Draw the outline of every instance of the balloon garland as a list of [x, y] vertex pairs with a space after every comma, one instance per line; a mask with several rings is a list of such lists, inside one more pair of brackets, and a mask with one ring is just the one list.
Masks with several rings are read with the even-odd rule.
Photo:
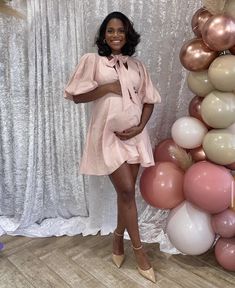
[[156, 145], [154, 153], [155, 165], [144, 170], [140, 180], [140, 187], [141, 193], [146, 202], [154, 207], [164, 209], [170, 209], [166, 227], [166, 232], [173, 245], [182, 253], [192, 255], [198, 255], [205, 252], [214, 245], [216, 259], [223, 268], [235, 272], [235, 182], [233, 174], [235, 174], [235, 57], [235, 0], [205, 0], [202, 7], [195, 12], [192, 18], [191, 27], [195, 37], [182, 45], [179, 56], [181, 63], [189, 72], [187, 79], [189, 89], [195, 94], [188, 107], [189, 116], [181, 117], [174, 122], [171, 128], [171, 138], [165, 139]]

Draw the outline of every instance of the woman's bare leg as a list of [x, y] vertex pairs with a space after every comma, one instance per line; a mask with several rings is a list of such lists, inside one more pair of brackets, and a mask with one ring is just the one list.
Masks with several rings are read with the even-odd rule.
[[[124, 163], [115, 171], [109, 176], [112, 182], [117, 193], [118, 205], [118, 220], [117, 233], [123, 233], [126, 227], [128, 232], [131, 239], [132, 245], [135, 247], [140, 247], [141, 245], [138, 226], [138, 219], [135, 198], [135, 183], [138, 172], [137, 166], [129, 165], [131, 164]], [[150, 265], [146, 256], [143, 249], [135, 251], [135, 253], [137, 262], [139, 267], [144, 270], [149, 269]], [[114, 254], [123, 254], [123, 247], [116, 245], [118, 236], [114, 238]]]
[[[122, 206], [121, 208], [122, 202], [120, 201], [120, 197], [117, 197], [117, 226], [115, 230], [116, 234], [114, 233], [113, 242], [113, 253], [117, 255], [120, 255], [124, 253], [123, 238], [123, 237], [117, 235], [117, 234], [122, 235], [123, 235], [126, 228], [126, 225], [125, 220], [122, 215]], [[130, 166], [132, 175], [134, 182], [135, 185], [136, 181], [139, 169], [140, 164], [131, 164]]]

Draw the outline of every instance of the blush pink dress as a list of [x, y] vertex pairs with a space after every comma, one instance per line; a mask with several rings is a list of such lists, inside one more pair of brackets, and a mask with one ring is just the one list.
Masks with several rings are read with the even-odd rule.
[[156, 103], [161, 101], [159, 94], [153, 85], [144, 65], [139, 61], [132, 57], [120, 55], [114, 55], [111, 60], [94, 53], [88, 53], [83, 56], [75, 70], [65, 89], [65, 98], [73, 100], [72, 95], [77, 95], [91, 91], [100, 85], [120, 80], [122, 95], [118, 95], [113, 93], [109, 93], [93, 102], [92, 112], [85, 147], [80, 165], [80, 173], [90, 175], [108, 175], [113, 172], [125, 162], [132, 164], [139, 163], [144, 167], [153, 166], [154, 162], [151, 144], [146, 128], [138, 135], [126, 141], [122, 141], [115, 135], [114, 131], [123, 131], [140, 123], [143, 105], [145, 103]]

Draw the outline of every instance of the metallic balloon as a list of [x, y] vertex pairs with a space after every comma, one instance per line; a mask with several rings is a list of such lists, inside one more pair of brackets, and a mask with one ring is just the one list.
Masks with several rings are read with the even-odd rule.
[[234, 55], [235, 55], [235, 45], [229, 49], [230, 53]]
[[207, 158], [202, 146], [195, 148], [190, 150], [189, 152], [191, 155], [193, 160], [196, 162], [207, 160]]
[[187, 70], [192, 71], [200, 71], [208, 69], [208, 68], [212, 62], [219, 54], [219, 52], [213, 51], [206, 46], [202, 39], [195, 38], [191, 40], [190, 40], [183, 45], [180, 52], [180, 55], [179, 55], [181, 63]]
[[231, 92], [235, 90], [235, 80], [234, 82], [235, 76], [235, 56], [231, 55], [222, 55], [214, 60], [210, 66], [208, 72], [209, 79], [216, 89], [221, 90], [219, 91]]
[[224, 15], [216, 15], [211, 17], [205, 24], [202, 29], [202, 37], [207, 46], [212, 50], [217, 51], [222, 51], [230, 48], [235, 45], [235, 36], [234, 38], [235, 30], [235, 20], [229, 16], [227, 16], [223, 14]]
[[189, 105], [189, 115], [196, 118], [201, 121], [203, 122], [201, 115], [201, 104], [203, 99], [204, 99], [203, 97], [195, 96], [191, 101]]
[[204, 70], [206, 71], [194, 72], [191, 71], [188, 75], [187, 80], [188, 88], [195, 94], [199, 96], [204, 97], [208, 94], [215, 89], [208, 77], [208, 70]]
[[212, 15], [210, 12], [203, 7], [199, 9], [198, 9], [193, 16], [191, 22], [191, 26], [193, 31], [195, 35], [199, 38], [201, 37], [201, 32], [204, 25], [207, 21]]

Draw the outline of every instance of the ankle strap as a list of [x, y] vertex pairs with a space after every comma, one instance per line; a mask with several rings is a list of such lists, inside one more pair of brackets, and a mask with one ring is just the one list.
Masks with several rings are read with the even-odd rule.
[[120, 237], [124, 236], [124, 234], [117, 233], [115, 229], [114, 234]]
[[140, 250], [144, 247], [143, 246], [142, 244], [141, 246], [137, 247], [132, 246], [133, 249], [136, 250]]

